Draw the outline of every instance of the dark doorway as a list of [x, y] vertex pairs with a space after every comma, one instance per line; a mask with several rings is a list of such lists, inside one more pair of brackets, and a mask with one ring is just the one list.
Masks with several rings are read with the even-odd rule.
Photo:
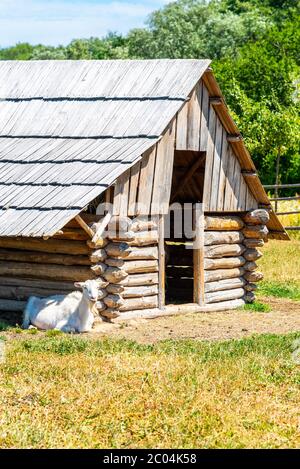
[[170, 210], [166, 222], [165, 239], [166, 261], [166, 303], [193, 303], [194, 289], [193, 253], [192, 244], [193, 207], [195, 203], [202, 202], [203, 194], [205, 163], [206, 152], [190, 151], [179, 151], [175, 150], [172, 184], [170, 202]]

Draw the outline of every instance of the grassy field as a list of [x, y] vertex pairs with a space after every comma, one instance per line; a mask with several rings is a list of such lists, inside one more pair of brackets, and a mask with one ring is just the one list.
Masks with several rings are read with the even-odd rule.
[[296, 300], [300, 300], [300, 240], [293, 239], [290, 241], [284, 241], [270, 240], [262, 249], [263, 254], [262, 258], [258, 261], [260, 268], [264, 275], [264, 280], [259, 285], [258, 295], [268, 295], [293, 299]]
[[0, 444], [1, 448], [16, 447], [26, 448], [62, 447], [93, 448], [112, 447], [119, 448], [158, 447], [189, 448], [297, 447], [300, 443], [299, 427], [300, 369], [292, 359], [293, 343], [300, 334], [291, 334], [286, 336], [262, 335], [246, 339], [214, 343], [186, 340], [161, 342], [154, 345], [139, 345], [130, 341], [107, 339], [101, 341], [64, 336], [24, 339], [7, 342], [7, 359], [1, 366], [0, 425]]
[[[156, 340], [145, 344], [119, 338], [122, 330], [109, 338], [95, 339], [58, 334], [51, 331], [45, 334], [15, 328], [7, 332], [7, 323], [0, 322], [0, 399], [0, 448], [152, 448], [295, 448], [300, 446], [300, 412], [299, 408], [300, 382], [299, 350], [295, 361], [295, 348], [300, 348], [300, 332], [283, 335], [264, 334], [238, 339], [212, 342], [188, 339]], [[300, 240], [288, 242], [271, 241], [263, 247], [264, 256], [258, 261], [266, 279], [261, 284], [258, 302], [234, 314], [254, 314], [241, 331], [247, 331], [251, 321], [262, 321], [270, 315], [270, 306], [262, 296], [274, 296], [298, 301], [300, 297]], [[164, 324], [163, 329], [176, 329], [176, 320]], [[287, 299], [285, 307], [294, 310], [296, 304]], [[225, 313], [221, 324], [229, 323]], [[5, 358], [1, 361], [1, 350], [5, 350]], [[191, 314], [191, 319], [194, 330], [196, 322]], [[286, 313], [284, 308], [277, 319]], [[207, 323], [214, 323], [212, 319], [206, 318]], [[145, 327], [151, 327], [151, 320]], [[215, 327], [207, 324], [206, 328]]]

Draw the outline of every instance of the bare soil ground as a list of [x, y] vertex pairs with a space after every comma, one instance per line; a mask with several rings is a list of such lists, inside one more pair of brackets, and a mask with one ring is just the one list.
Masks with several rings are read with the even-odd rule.
[[[271, 333], [278, 334], [284, 334], [290, 332], [300, 331], [300, 302], [272, 297], [263, 297], [262, 300], [273, 309], [269, 312], [254, 312], [240, 310], [211, 313], [195, 313], [151, 319], [138, 319], [116, 324], [103, 322], [97, 323], [92, 333], [87, 334], [83, 337], [99, 338], [105, 336], [130, 339], [140, 343], [153, 343], [161, 340], [172, 339], [189, 339], [208, 340], [212, 341], [246, 337], [255, 334]], [[20, 315], [12, 316], [7, 313], [0, 313], [0, 320], [8, 320], [12, 326], [21, 322]], [[7, 331], [0, 334], [17, 337], [21, 335]]]
[[235, 311], [228, 311], [213, 313], [195, 313], [151, 319], [140, 319], [128, 321], [122, 325], [118, 324], [97, 324], [95, 330], [91, 335], [94, 337], [106, 334], [120, 338], [124, 338], [136, 341], [140, 343], [153, 343], [161, 340], [174, 339], [221, 340], [246, 337], [255, 334], [271, 333], [282, 334], [290, 332], [300, 331], [300, 303], [285, 299], [271, 298], [263, 298], [263, 301], [271, 306], [272, 311], [268, 312], [252, 312], [239, 310]]

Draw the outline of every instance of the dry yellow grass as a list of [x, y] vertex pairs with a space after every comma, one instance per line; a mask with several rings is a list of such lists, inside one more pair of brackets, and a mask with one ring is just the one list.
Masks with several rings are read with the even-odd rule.
[[79, 338], [63, 337], [12, 341], [7, 344], [8, 351], [6, 363], [0, 366], [0, 443], [0, 447], [37, 448], [67, 447], [72, 448], [152, 448], [189, 448], [298, 447], [300, 443], [299, 428], [300, 419], [299, 404], [300, 395], [299, 380], [299, 369], [291, 359], [291, 345], [297, 335], [287, 336], [258, 336], [254, 338], [212, 344], [194, 341], [170, 341], [152, 346], [142, 346], [131, 342], [107, 340], [101, 341], [90, 341]]
[[258, 262], [261, 270], [264, 274], [265, 281], [272, 282], [278, 282], [288, 284], [292, 283], [296, 285], [300, 288], [300, 240], [285, 241], [271, 240], [262, 248], [263, 256]]
[[[281, 241], [271, 240], [263, 247], [263, 256], [258, 263], [264, 275], [264, 281], [260, 284], [260, 288], [258, 294], [268, 295], [288, 298], [296, 300], [300, 300], [300, 231], [288, 231], [292, 241]], [[278, 201], [278, 211], [280, 212], [300, 210], [300, 201]], [[300, 214], [278, 216], [284, 226], [300, 226]]]
[[[296, 200], [292, 201], [278, 201], [278, 206], [277, 211], [280, 212], [285, 212], [300, 211], [300, 200]], [[278, 216], [284, 227], [285, 226], [300, 226], [300, 213], [298, 214], [284, 215], [280, 215]], [[289, 235], [290, 234], [292, 238], [299, 239], [300, 235], [300, 231], [289, 231]], [[274, 207], [274, 203], [273, 201], [273, 205]]]

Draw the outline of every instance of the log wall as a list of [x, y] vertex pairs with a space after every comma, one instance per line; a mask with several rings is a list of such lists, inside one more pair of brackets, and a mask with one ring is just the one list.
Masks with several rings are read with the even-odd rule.
[[253, 302], [255, 298], [256, 282], [260, 281], [263, 277], [262, 273], [258, 272], [256, 261], [260, 258], [262, 254], [257, 248], [262, 246], [267, 239], [268, 232], [266, 225], [269, 219], [267, 210], [256, 209], [241, 216], [229, 217], [206, 217], [207, 222], [205, 236], [205, 259], [204, 263], [205, 273], [205, 300], [206, 304], [212, 304], [220, 302], [242, 298], [247, 302]]
[[[0, 309], [7, 309], [7, 303], [19, 301], [22, 308], [30, 295], [44, 297], [55, 294], [66, 294], [74, 289], [74, 282], [90, 279], [97, 279], [99, 286], [98, 311], [103, 318], [112, 319], [130, 311], [149, 310], [157, 310], [159, 303], [160, 286], [159, 265], [160, 254], [158, 232], [158, 218], [153, 220], [145, 216], [133, 220], [127, 219], [126, 224], [108, 224], [107, 239], [99, 239], [98, 244], [94, 244], [81, 228], [74, 228], [71, 223], [54, 238], [48, 240], [21, 238], [0, 238]], [[262, 279], [262, 274], [257, 271], [257, 261], [262, 255], [258, 248], [262, 246], [267, 239], [266, 225], [268, 218], [268, 212], [258, 209], [238, 216], [219, 216], [211, 214], [205, 216], [204, 251], [205, 305], [214, 305], [242, 299], [248, 302], [253, 302], [257, 282]], [[183, 303], [193, 303], [193, 284], [194, 280], [193, 249], [188, 249], [187, 243], [166, 243], [166, 288], [168, 296], [172, 299], [172, 295]], [[74, 239], [70, 238], [72, 231]]]

